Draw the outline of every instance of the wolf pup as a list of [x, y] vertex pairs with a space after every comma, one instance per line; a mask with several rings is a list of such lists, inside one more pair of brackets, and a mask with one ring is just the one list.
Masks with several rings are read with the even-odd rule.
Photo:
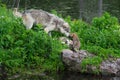
[[70, 27], [68, 23], [63, 20], [63, 19], [58, 17], [58, 16], [55, 15], [42, 10], [31, 9], [29, 10], [24, 11], [24, 13], [22, 13], [23, 24], [26, 26], [26, 29], [31, 29], [33, 26], [33, 24], [41, 24], [43, 27], [45, 32], [48, 33], [54, 30], [57, 31], [58, 31], [66, 35], [67, 36], [69, 36], [70, 31]]
[[71, 49], [76, 52], [78, 52], [80, 48], [80, 41], [76, 33], [72, 33], [71, 32], [70, 37], [72, 40]]

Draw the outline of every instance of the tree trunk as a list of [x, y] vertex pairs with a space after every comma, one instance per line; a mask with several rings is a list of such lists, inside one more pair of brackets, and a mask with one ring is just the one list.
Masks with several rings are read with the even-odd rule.
[[79, 10], [80, 8], [79, 12], [80, 14], [79, 13], [79, 18], [82, 19], [83, 18], [83, 14], [84, 10], [83, 11], [84, 7], [84, 0], [80, 0], [79, 3], [79, 8], [80, 6]]
[[98, 3], [98, 9], [99, 7], [98, 12], [98, 16], [100, 17], [101, 16], [103, 11], [102, 10], [102, 4], [103, 0], [99, 0]]

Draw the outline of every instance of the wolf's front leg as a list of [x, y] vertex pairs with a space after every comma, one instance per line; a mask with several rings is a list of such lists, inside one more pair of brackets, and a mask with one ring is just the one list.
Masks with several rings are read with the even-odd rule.
[[44, 30], [49, 36], [51, 36], [51, 31], [55, 30], [55, 25], [51, 25], [47, 26]]

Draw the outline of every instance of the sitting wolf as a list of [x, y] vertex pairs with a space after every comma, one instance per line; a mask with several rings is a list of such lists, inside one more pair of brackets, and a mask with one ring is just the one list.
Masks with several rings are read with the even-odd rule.
[[59, 31], [67, 36], [69, 36], [70, 31], [70, 27], [68, 23], [63, 20], [63, 19], [58, 17], [58, 16], [55, 15], [42, 10], [30, 9], [31, 10], [27, 10], [22, 13], [22, 17], [23, 23], [26, 27], [26, 29], [31, 29], [33, 26], [33, 24], [42, 24], [42, 26], [43, 26], [46, 33], [48, 33], [54, 30], [57, 31]]

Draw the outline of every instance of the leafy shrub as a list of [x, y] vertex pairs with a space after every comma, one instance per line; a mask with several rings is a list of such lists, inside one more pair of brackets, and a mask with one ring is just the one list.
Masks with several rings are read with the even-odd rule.
[[[8, 10], [4, 7], [0, 7], [1, 12], [0, 15], [0, 63], [3, 63], [11, 69], [8, 69], [8, 70], [13, 72], [14, 73], [18, 71], [20, 67], [23, 68], [34, 68], [38, 67], [44, 70], [52, 71], [52, 70], [56, 71], [60, 68], [58, 67], [63, 67], [62, 63], [60, 60], [60, 53], [63, 48], [65, 48], [67, 47], [63, 45], [57, 40], [56, 36], [54, 39], [50, 37], [42, 30], [41, 31], [38, 27], [40, 26], [34, 26], [36, 27], [31, 30], [26, 30], [23, 24], [22, 25], [22, 20], [14, 17], [11, 10]], [[59, 36], [58, 34], [57, 36]]]
[[[64, 69], [63, 65], [60, 59], [60, 54], [61, 50], [67, 48], [67, 46], [63, 45], [58, 41], [58, 37], [63, 35], [56, 32], [52, 32], [52, 38], [47, 35], [44, 31], [39, 28], [42, 26], [38, 25], [33, 27], [34, 28], [30, 30], [26, 30], [23, 24], [22, 25], [22, 20], [14, 17], [11, 10], [8, 10], [4, 7], [0, 7], [1, 12], [0, 15], [0, 64], [4, 63], [7, 67], [8, 65], [8, 71], [12, 71], [12, 73], [19, 72], [20, 72], [19, 69], [22, 68], [28, 68], [33, 69], [38, 68], [42, 70], [53, 71], [57, 71], [60, 69]], [[66, 21], [70, 24], [71, 28], [71, 32], [73, 32], [77, 33], [81, 43], [81, 49], [83, 49], [87, 50], [92, 53], [96, 55], [96, 57], [92, 58], [86, 58], [84, 62], [83, 60], [83, 67], [87, 66], [88, 65], [98, 66], [102, 61], [103, 60], [110, 58], [108, 57], [116, 58], [120, 57], [120, 49], [119, 51], [120, 43], [120, 26], [118, 22], [117, 18], [111, 16], [110, 14], [106, 13], [101, 17], [95, 18], [94, 18], [91, 24], [88, 24], [80, 20], [71, 20], [70, 16], [66, 17], [65, 20]]]
[[[81, 42], [81, 49], [84, 49], [96, 55], [98, 57], [93, 58], [89, 58], [85, 59], [86, 60], [82, 62], [82, 63], [85, 69], [85, 66], [90, 65], [98, 66], [102, 61], [103, 60], [110, 58], [108, 57], [116, 58], [120, 57], [120, 49], [119, 51], [120, 45], [120, 26], [118, 22], [118, 19], [114, 17], [113, 17], [108, 13], [104, 13], [103, 16], [99, 17], [97, 17], [93, 19], [91, 24], [88, 24], [80, 20], [73, 20], [72, 22], [70, 17], [65, 18], [67, 19], [65, 20], [68, 21], [71, 27], [71, 31], [77, 33]], [[97, 60], [98, 59], [100, 60]]]
[[94, 18], [91, 25], [84, 22], [80, 20], [76, 20], [72, 21], [68, 18], [67, 18], [69, 23], [71, 26], [71, 30], [72, 32], [76, 32], [77, 33], [79, 37], [82, 42], [81, 42], [83, 46], [82, 45], [83, 49], [85, 44], [86, 47], [86, 45], [93, 46], [99, 46], [103, 48], [119, 48], [119, 42], [120, 44], [119, 35], [120, 31], [119, 30], [120, 28], [117, 18], [111, 16], [110, 14], [106, 13], [101, 17], [95, 18]]
[[97, 18], [97, 17], [92, 20], [92, 25], [95, 27], [99, 28], [100, 30], [103, 29], [111, 29], [116, 28], [116, 27], [119, 23], [118, 24], [118, 19], [116, 17], [112, 17], [109, 13], [105, 12], [107, 13], [104, 13], [102, 17]]

